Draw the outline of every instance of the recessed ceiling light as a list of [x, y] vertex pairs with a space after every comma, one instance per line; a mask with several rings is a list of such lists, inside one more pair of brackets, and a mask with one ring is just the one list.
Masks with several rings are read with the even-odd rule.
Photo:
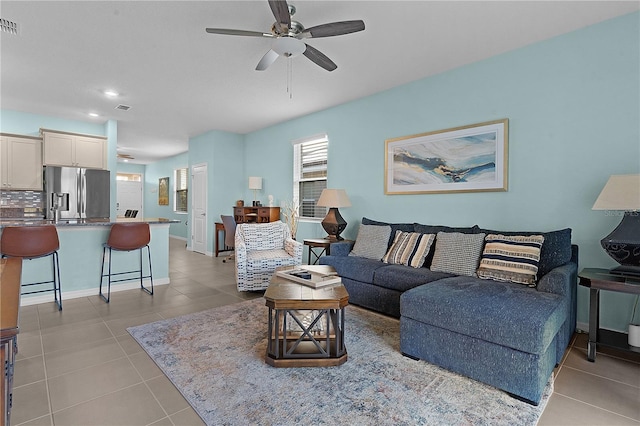
[[91, 117], [99, 117], [99, 114], [94, 112], [91, 112], [87, 114]]
[[118, 92], [117, 92], [113, 90], [106, 90], [103, 92], [106, 96], [111, 97], [117, 97], [119, 95]]

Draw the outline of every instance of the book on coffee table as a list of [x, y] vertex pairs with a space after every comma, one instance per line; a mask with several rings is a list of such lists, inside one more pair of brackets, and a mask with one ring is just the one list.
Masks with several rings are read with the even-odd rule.
[[341, 283], [341, 278], [334, 272], [325, 273], [320, 271], [312, 266], [303, 265], [291, 269], [276, 271], [276, 275], [285, 279], [314, 288], [318, 288], [334, 284]]

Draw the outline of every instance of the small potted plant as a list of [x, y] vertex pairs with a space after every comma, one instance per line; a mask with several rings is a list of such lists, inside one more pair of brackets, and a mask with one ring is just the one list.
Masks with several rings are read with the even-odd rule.
[[634, 305], [628, 330], [628, 345], [636, 347], [640, 347], [640, 320], [634, 321], [639, 298], [640, 296], [636, 296]]

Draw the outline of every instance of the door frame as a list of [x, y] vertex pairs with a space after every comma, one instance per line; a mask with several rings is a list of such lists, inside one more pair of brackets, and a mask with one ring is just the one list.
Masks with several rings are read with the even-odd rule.
[[141, 203], [140, 209], [137, 217], [140, 218], [146, 217], [144, 215], [144, 198], [145, 192], [144, 188], [145, 184], [145, 177], [144, 173], [136, 172], [116, 172], [116, 213], [118, 209], [118, 203], [117, 196], [118, 198], [117, 187], [117, 174], [128, 175], [137, 175], [140, 177], [141, 193], [140, 199]]
[[[203, 182], [204, 186], [204, 198], [205, 226], [203, 227], [204, 233], [204, 250], [202, 253], [211, 257], [212, 253], [208, 249], [208, 241], [209, 227], [208, 218], [209, 214], [208, 209], [208, 163], [199, 163], [191, 165], [191, 169], [190, 178], [191, 178], [190, 187], [195, 189], [194, 183], [194, 178], [197, 168], [204, 168], [204, 178]], [[190, 202], [191, 210], [191, 223], [189, 243], [189, 249], [195, 252], [194, 248], [195, 223], [195, 209], [196, 191], [192, 189]]]

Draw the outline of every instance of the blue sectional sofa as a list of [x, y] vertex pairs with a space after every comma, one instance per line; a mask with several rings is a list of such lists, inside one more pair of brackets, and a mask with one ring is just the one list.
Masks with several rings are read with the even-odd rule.
[[[363, 218], [361, 228], [380, 230], [390, 228], [389, 238], [383, 242], [368, 242], [368, 246], [387, 243], [375, 255], [391, 249], [398, 232], [435, 235], [422, 267], [416, 267], [384, 262], [380, 259], [363, 257], [356, 250], [361, 233], [355, 243], [339, 242], [331, 245], [330, 255], [321, 258], [319, 263], [334, 266], [350, 295], [350, 302], [400, 319], [400, 348], [403, 354], [414, 359], [421, 359], [504, 390], [515, 397], [537, 405], [554, 368], [561, 360], [575, 330], [578, 247], [571, 244], [571, 229], [548, 232], [501, 232], [478, 227], [456, 228], [409, 223], [391, 224]], [[507, 280], [481, 279], [476, 274], [462, 275], [445, 271], [442, 265], [455, 264], [458, 256], [443, 262], [439, 257], [437, 268], [433, 258], [443, 253], [438, 253], [439, 234], [444, 244], [445, 236], [462, 234], [478, 242], [493, 236], [543, 236], [545, 241], [540, 244], [535, 282], [525, 285]], [[480, 257], [485, 260], [488, 246], [486, 242]]]

